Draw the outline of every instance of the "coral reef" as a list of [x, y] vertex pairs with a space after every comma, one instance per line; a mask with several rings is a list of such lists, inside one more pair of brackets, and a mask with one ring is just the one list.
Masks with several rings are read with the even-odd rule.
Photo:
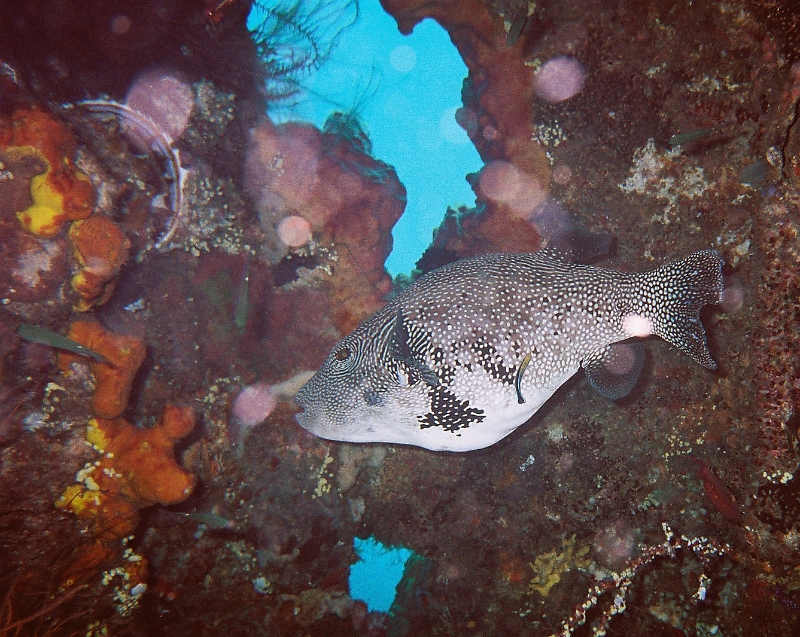
[[704, 194], [709, 187], [702, 168], [689, 157], [681, 153], [680, 147], [661, 151], [657, 150], [654, 141], [651, 137], [643, 147], [634, 153], [634, 164], [624, 182], [618, 185], [625, 194], [638, 193], [662, 200], [666, 203], [662, 212], [653, 215], [652, 221], [667, 225], [675, 220], [675, 215], [679, 200], [683, 198], [691, 200]]
[[703, 482], [705, 493], [715, 508], [727, 519], [736, 524], [743, 524], [744, 518], [740, 511], [733, 494], [727, 486], [714, 473], [708, 465], [696, 458], [692, 458], [695, 464], [698, 476]]
[[[24, 231], [14, 219], [0, 219], [0, 296], [12, 302], [40, 302], [55, 296], [61, 288], [68, 276], [71, 263], [69, 245], [63, 237], [52, 239], [44, 239], [36, 237]], [[7, 182], [0, 182], [0, 200], [4, 195], [2, 184]]]
[[503, 174], [498, 177], [503, 195], [493, 196], [480, 186], [480, 175], [473, 180], [481, 213], [469, 218], [470, 231], [462, 234], [476, 237], [476, 245], [462, 246], [461, 231], [452, 240], [439, 238], [442, 249], [454, 251], [459, 258], [486, 251], [511, 251], [534, 250], [539, 246], [537, 229], [524, 221], [548, 196], [551, 179], [551, 167], [543, 146], [535, 138], [531, 114], [536, 98], [534, 90], [534, 68], [529, 62], [524, 37], [509, 45], [502, 18], [481, 0], [424, 2], [420, 0], [385, 0], [382, 4], [387, 12], [396, 19], [400, 32], [408, 34], [422, 19], [433, 18], [447, 31], [469, 70], [463, 93], [464, 107], [458, 110], [457, 117], [487, 165], [481, 173], [492, 172], [491, 166], [503, 166]]
[[424, 272], [456, 259], [493, 252], [524, 252], [538, 249], [541, 245], [541, 238], [535, 227], [526, 218], [505, 214], [501, 208], [484, 206], [479, 209], [449, 209], [440, 225], [435, 231], [433, 241], [420, 261], [416, 266]]
[[[664, 542], [658, 545], [645, 547], [640, 556], [630, 561], [621, 573], [613, 573], [610, 577], [591, 588], [584, 602], [576, 606], [572, 616], [563, 622], [561, 632], [557, 633], [560, 637], [569, 637], [587, 621], [588, 614], [602, 599], [604, 595], [610, 593], [614, 595], [610, 605], [601, 611], [599, 619], [592, 625], [592, 634], [601, 637], [607, 634], [612, 617], [624, 613], [627, 606], [626, 598], [638, 571], [656, 560], [666, 556], [675, 558], [677, 550], [691, 550], [705, 566], [709, 561], [709, 557], [724, 557], [731, 547], [718, 544], [704, 537], [691, 538], [684, 536], [677, 536], [667, 524], [662, 524], [666, 538]], [[705, 573], [700, 571], [698, 587], [692, 598], [705, 602], [709, 586], [712, 581]]]
[[795, 194], [765, 205], [762, 212], [764, 216], [757, 236], [764, 252], [763, 277], [764, 285], [757, 288], [761, 319], [756, 338], [756, 360], [760, 402], [758, 419], [763, 437], [761, 441], [763, 476], [771, 481], [786, 482], [792, 478], [798, 466], [797, 449], [797, 427], [789, 424], [797, 415], [800, 404], [800, 385], [798, 381], [797, 337], [796, 327], [800, 318], [800, 231], [797, 220], [800, 213], [800, 195]]
[[[54, 293], [66, 274], [63, 257], [64, 243], [59, 236], [65, 225], [71, 222], [69, 235], [73, 254], [81, 270], [72, 280], [73, 289], [79, 294], [78, 309], [84, 311], [95, 305], [106, 302], [113, 291], [113, 281], [127, 257], [130, 242], [113, 221], [97, 215], [91, 216], [96, 198], [94, 187], [87, 174], [78, 169], [75, 163], [77, 140], [69, 127], [41, 108], [18, 106], [11, 115], [0, 121], [0, 156], [6, 176], [0, 183], [3, 196], [2, 215], [3, 241], [7, 249], [4, 255], [3, 271], [9, 272], [9, 299], [24, 301], [40, 300]], [[33, 240], [21, 234], [8, 223], [8, 216], [15, 212], [21, 229], [39, 240]]]
[[97, 450], [111, 456], [112, 462], [111, 471], [122, 473], [119, 493], [140, 509], [153, 504], [174, 504], [187, 498], [194, 485], [194, 478], [175, 462], [173, 451], [175, 443], [189, 434], [195, 425], [195, 414], [190, 408], [168, 404], [164, 409], [156, 425], [146, 430], [138, 429], [121, 419], [112, 420], [94, 419], [89, 424], [87, 439]]
[[[652, 342], [640, 383], [623, 402], [599, 398], [577, 377], [531, 423], [493, 448], [469, 454], [435, 454], [399, 446], [352, 446], [319, 440], [295, 424], [291, 398], [303, 371], [318, 366], [333, 344], [392, 290], [383, 266], [394, 221], [403, 211], [404, 190], [391, 168], [371, 155], [370, 141], [354, 112], [335, 113], [324, 128], [267, 121], [256, 49], [269, 56], [267, 39], [252, 43], [244, 20], [250, 3], [68, 2], [68, 10], [47, 16], [39, 2], [24, 0], [0, 8], [0, 187], [0, 634], [97, 635], [203, 634], [338, 635], [543, 635], [562, 634], [782, 636], [800, 629], [798, 430], [798, 109], [800, 90], [789, 21], [766, 19], [774, 0], [739, 3], [471, 0], [385, 0], [404, 33], [429, 16], [446, 28], [470, 68], [458, 115], [487, 165], [470, 179], [479, 201], [448, 212], [423, 269], [477, 252], [528, 250], [549, 242], [568, 209], [576, 225], [613, 234], [619, 243], [602, 265], [639, 271], [702, 248], [716, 247], [726, 259], [726, 303], [702, 316], [720, 372], [710, 374], [660, 342]], [[98, 96], [121, 102], [134, 79], [154, 66], [186, 81], [195, 105], [181, 138], [172, 141], [186, 173], [181, 185], [163, 162], [137, 155], [123, 123], [91, 117], [80, 107], [62, 109], [76, 135], [40, 106]], [[348, 594], [356, 537], [414, 550], [389, 613], [371, 612]], [[53, 207], [37, 223], [54, 237], [35, 236], [15, 216], [33, 204], [31, 181], [49, 182], [63, 164], [76, 201], [98, 196], [91, 215], [72, 226], [76, 235], [97, 226], [74, 264], [66, 227], [56, 230], [57, 207], [73, 205], [44, 188]], [[93, 361], [20, 339], [13, 328], [22, 323], [67, 334], [109, 360]], [[173, 216], [163, 201], [180, 184], [185, 204], [173, 236], [154, 249]], [[283, 27], [314, 26], [315, 3], [283, 14]], [[569, 62], [570, 85], [547, 85], [553, 59]], [[29, 141], [11, 143], [16, 116]], [[120, 270], [105, 282], [94, 275]]]
[[349, 331], [365, 316], [379, 307], [391, 287], [391, 280], [383, 266], [392, 246], [391, 230], [405, 207], [405, 191], [392, 168], [366, 154], [336, 133], [324, 133], [310, 125], [291, 123], [276, 126], [265, 120], [251, 131], [245, 174], [251, 198], [255, 201], [267, 236], [275, 238], [263, 248], [274, 264], [285, 256], [296, 241], [277, 241], [289, 222], [298, 218], [310, 224], [310, 233], [303, 235], [323, 246], [330, 245], [335, 252], [335, 275], [325, 280], [333, 320], [343, 333]]

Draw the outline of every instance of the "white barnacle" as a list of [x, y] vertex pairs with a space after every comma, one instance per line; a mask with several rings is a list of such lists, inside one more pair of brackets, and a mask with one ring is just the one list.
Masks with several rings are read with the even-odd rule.
[[699, 584], [697, 590], [693, 596], [693, 598], [699, 601], [705, 601], [708, 588], [712, 580], [702, 572], [699, 579]]

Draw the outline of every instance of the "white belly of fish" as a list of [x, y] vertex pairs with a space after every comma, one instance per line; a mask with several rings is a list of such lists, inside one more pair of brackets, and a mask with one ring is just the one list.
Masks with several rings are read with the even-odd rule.
[[[496, 443], [532, 417], [535, 413], [555, 392], [558, 388], [578, 371], [579, 367], [576, 366], [555, 379], [546, 386], [538, 387], [527, 386], [523, 381], [521, 388], [525, 403], [519, 404], [515, 389], [491, 379], [495, 391], [483, 392], [480, 401], [474, 401], [474, 393], [464, 392], [469, 396], [473, 396], [472, 406], [482, 409], [486, 417], [483, 421], [461, 429], [455, 432], [447, 431], [439, 427], [420, 429], [416, 422], [403, 430], [408, 434], [393, 442], [416, 445], [435, 451], [449, 451], [460, 452], [484, 448]], [[461, 374], [456, 374], [451, 387], [456, 396], [473, 386], [476, 374], [464, 372], [463, 379]], [[488, 376], [481, 381], [485, 386], [489, 384], [490, 380]]]

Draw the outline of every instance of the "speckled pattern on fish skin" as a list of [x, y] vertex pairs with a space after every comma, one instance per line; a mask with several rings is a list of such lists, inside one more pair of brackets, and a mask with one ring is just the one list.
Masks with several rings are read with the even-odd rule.
[[720, 302], [722, 291], [722, 259], [716, 251], [704, 250], [650, 272], [630, 273], [571, 263], [554, 250], [523, 254], [490, 254], [458, 261], [426, 274], [375, 313], [335, 347], [319, 371], [298, 394], [297, 401], [305, 411], [297, 416], [298, 422], [313, 433], [331, 440], [411, 444], [434, 450], [467, 451], [492, 445], [529, 419], [560, 386], [583, 366], [593, 386], [614, 399], [629, 392], [641, 368], [637, 349], [613, 344], [637, 336], [656, 334], [676, 346], [706, 368], [715, 369], [698, 314], [703, 306]]

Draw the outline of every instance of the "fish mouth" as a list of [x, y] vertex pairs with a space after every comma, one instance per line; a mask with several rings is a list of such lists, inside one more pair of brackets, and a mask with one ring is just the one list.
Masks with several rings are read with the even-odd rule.
[[294, 402], [302, 411], [295, 414], [295, 420], [302, 426], [307, 429], [309, 429], [312, 422], [317, 419], [313, 418], [309, 404], [309, 398], [306, 391], [304, 386], [294, 398]]
[[320, 419], [307, 412], [301, 412], [294, 415], [295, 420], [303, 429], [316, 436], [327, 438], [328, 436], [324, 435], [323, 427], [320, 426]]
[[304, 411], [296, 413], [294, 417], [297, 423], [306, 430], [315, 435], [326, 438], [325, 432], [326, 428], [325, 423], [325, 419], [319, 411], [312, 409], [305, 405], [300, 404]]
[[324, 419], [313, 413], [303, 412], [295, 415], [296, 422], [304, 429], [315, 436], [326, 440], [341, 441], [351, 441], [347, 438], [336, 434], [337, 428], [334, 423], [328, 423]]
[[293, 399], [296, 404], [305, 411], [308, 411], [309, 404], [312, 402], [313, 394], [316, 392], [313, 384], [316, 376], [312, 376], [297, 392]]

